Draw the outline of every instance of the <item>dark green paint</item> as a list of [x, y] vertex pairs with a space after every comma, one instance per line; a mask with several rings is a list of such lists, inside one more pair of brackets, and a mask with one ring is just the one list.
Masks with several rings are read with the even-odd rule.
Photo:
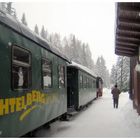
[[[26, 118], [22, 121], [19, 120], [20, 114], [21, 116], [22, 111], [9, 114], [8, 115], [0, 116], [0, 137], [17, 137], [21, 136], [30, 131], [37, 128], [38, 127], [63, 114], [67, 111], [67, 90], [66, 88], [60, 89], [58, 87], [58, 74], [57, 67], [60, 63], [66, 67], [66, 63], [64, 60], [42, 48], [38, 45], [24, 37], [16, 33], [12, 30], [2, 25], [0, 25], [0, 99], [10, 98], [14, 98], [24, 96], [33, 90], [37, 90], [47, 94], [57, 94], [57, 98], [58, 97], [56, 102], [44, 105], [40, 108], [39, 107], [34, 110], [28, 114]], [[13, 44], [26, 49], [30, 51], [31, 53], [31, 58], [32, 84], [31, 89], [26, 90], [22, 91], [13, 91], [11, 88], [11, 69], [12, 65], [11, 62], [12, 50], [12, 46], [8, 46], [9, 41]], [[52, 61], [53, 65], [53, 87], [50, 89], [43, 90], [41, 84], [42, 81], [41, 76], [41, 57], [48, 58]]]

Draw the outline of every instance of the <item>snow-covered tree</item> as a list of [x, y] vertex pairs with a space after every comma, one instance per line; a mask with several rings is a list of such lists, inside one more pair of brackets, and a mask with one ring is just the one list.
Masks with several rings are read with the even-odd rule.
[[110, 70], [106, 69], [105, 76], [105, 81], [106, 87], [110, 87], [110, 76], [109, 71]]
[[117, 82], [117, 70], [116, 65], [113, 65], [111, 70], [110, 81], [112, 85], [115, 85]]
[[109, 87], [110, 85], [110, 79], [109, 72], [106, 67], [105, 62], [105, 58], [104, 60], [103, 56], [99, 57], [97, 58], [99, 59], [97, 59], [95, 67], [97, 76], [101, 77], [103, 79], [104, 87]]
[[26, 20], [25, 13], [23, 13], [21, 21], [26, 27], [27, 25], [27, 21]]
[[[129, 84], [130, 68], [130, 59], [127, 57], [119, 56], [115, 67], [114, 65], [112, 68], [111, 78], [113, 79], [114, 76], [115, 80], [113, 83], [113, 80], [111, 81], [113, 85], [115, 81], [115, 84], [116, 82], [118, 86], [121, 90], [122, 91], [128, 91], [129, 89]], [[112, 72], [115, 71], [114, 73]], [[113, 70], [114, 69], [116, 70]]]
[[76, 35], [71, 34], [67, 39], [66, 36], [63, 40], [62, 47], [63, 45], [64, 54], [66, 54], [69, 59], [76, 62], [89, 68], [89, 69], [94, 70], [94, 62], [92, 58], [92, 56], [89, 45], [87, 43], [83, 43], [74, 36]]
[[49, 40], [49, 34], [47, 30], [47, 28], [45, 32], [46, 36], [46, 40], [50, 41]]
[[12, 14], [12, 2], [8, 2], [7, 5], [7, 10], [8, 14]]
[[60, 34], [56, 33], [52, 33], [49, 38], [50, 43], [51, 41], [51, 46], [57, 49], [58, 51], [63, 52], [62, 46], [61, 43], [62, 43]]
[[36, 23], [34, 30], [35, 33], [39, 35], [39, 30], [37, 25]]
[[66, 37], [67, 36], [65, 36], [62, 41], [62, 42], [63, 53], [69, 58], [68, 54], [69, 56], [69, 46], [68, 41]]
[[91, 52], [88, 44], [86, 44], [85, 49], [85, 58], [87, 67], [91, 69], [93, 68], [93, 66], [92, 53]]
[[40, 34], [41, 37], [47, 40], [47, 38], [48, 36], [46, 31], [45, 30], [44, 26], [43, 24]]
[[40, 33], [40, 36], [45, 39], [46, 37], [46, 35], [45, 30], [43, 25]]
[[14, 17], [15, 19], [16, 17], [16, 11], [12, 6], [12, 2], [0, 2], [0, 9], [4, 12]]
[[129, 85], [130, 71], [130, 58], [127, 57], [123, 57], [123, 65], [122, 78], [122, 90], [124, 91], [128, 91], [129, 89]]
[[7, 8], [7, 3], [5, 2], [0, 2], [0, 9], [5, 12], [8, 10], [6, 10]]

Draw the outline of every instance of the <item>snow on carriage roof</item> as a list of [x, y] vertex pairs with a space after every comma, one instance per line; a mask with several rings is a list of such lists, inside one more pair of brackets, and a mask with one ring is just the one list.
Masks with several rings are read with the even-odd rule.
[[39, 47], [42, 47], [51, 52], [59, 57], [60, 57], [66, 61], [70, 63], [70, 60], [61, 52], [57, 49], [54, 48], [56, 47], [52, 47], [52, 44], [46, 40], [41, 37], [31, 30], [26, 26], [19, 21], [17, 21], [19, 20], [10, 15], [6, 13], [1, 10], [0, 11], [0, 24], [4, 24], [5, 25], [9, 28], [28, 39], [36, 43], [36, 45], [37, 43]]
[[73, 63], [69, 64], [69, 66], [78, 68], [78, 69], [82, 70], [95, 77], [97, 77], [97, 76], [94, 71], [93, 71], [86, 67], [73, 61], [71, 62]]

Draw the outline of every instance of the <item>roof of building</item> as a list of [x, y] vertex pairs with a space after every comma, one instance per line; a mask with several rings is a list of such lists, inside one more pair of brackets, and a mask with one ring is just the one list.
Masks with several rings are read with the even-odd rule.
[[116, 4], [116, 28], [115, 45], [115, 54], [119, 55], [126, 56], [130, 57], [138, 55], [138, 50], [140, 42], [140, 7], [140, 3], [134, 2], [120, 2]]

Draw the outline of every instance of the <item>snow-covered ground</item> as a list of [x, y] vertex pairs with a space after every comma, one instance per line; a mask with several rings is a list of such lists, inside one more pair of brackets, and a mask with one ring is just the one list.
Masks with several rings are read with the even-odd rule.
[[105, 138], [109, 137], [114, 138], [120, 138], [120, 137], [124, 138], [134, 137], [132, 138], [140, 137], [140, 118], [137, 113], [136, 110], [133, 109], [132, 102], [129, 98], [129, 97], [128, 93], [122, 93], [120, 96], [119, 105], [119, 109], [113, 109], [112, 96], [109, 89], [104, 89], [104, 93], [103, 97], [99, 98], [100, 99], [94, 101], [89, 107], [80, 112], [74, 116], [72, 118], [70, 121], [58, 121], [52, 124], [50, 129], [41, 128], [41, 129], [37, 131], [35, 136], [38, 137], [42, 137], [69, 138]]

